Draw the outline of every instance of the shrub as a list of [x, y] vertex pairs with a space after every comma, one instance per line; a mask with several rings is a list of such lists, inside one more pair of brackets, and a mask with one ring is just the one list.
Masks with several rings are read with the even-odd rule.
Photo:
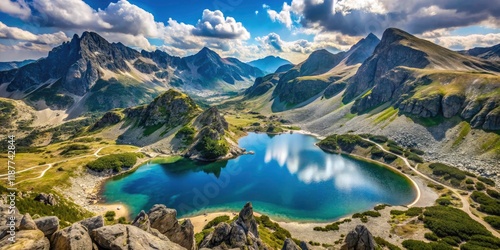
[[495, 186], [495, 182], [491, 179], [484, 177], [480, 176], [478, 177], [477, 177], [479, 181], [480, 181], [487, 184], [487, 185], [491, 186]]
[[[88, 152], [88, 149], [90, 149], [90, 147], [86, 145], [82, 144], [73, 144], [63, 147], [61, 152], [60, 155], [72, 155], [84, 153]], [[44, 164], [39, 164], [42, 165]]]
[[384, 151], [377, 147], [373, 147], [370, 152], [373, 156], [378, 157], [383, 157], [384, 155]]
[[331, 135], [322, 140], [318, 143], [318, 146], [327, 150], [329, 150], [334, 151], [339, 149], [337, 142], [337, 135]]
[[121, 217], [118, 219], [118, 223], [121, 224], [127, 224], [126, 218], [125, 217]]
[[410, 208], [404, 213], [408, 216], [412, 217], [417, 216], [421, 214], [422, 214], [423, 210], [423, 208], [419, 207], [412, 207]]
[[471, 194], [471, 198], [475, 201], [480, 204], [478, 210], [485, 213], [492, 215], [499, 215], [500, 217], [500, 201], [490, 197], [484, 193], [476, 191], [475, 191]]
[[452, 237], [458, 237], [460, 240], [465, 241], [469, 240], [473, 235], [481, 235], [491, 237], [491, 233], [482, 225], [471, 218], [464, 212], [456, 208], [440, 206], [434, 206], [432, 207], [427, 207], [424, 212], [424, 225], [439, 237], [444, 238], [449, 236]]
[[417, 149], [413, 148], [409, 148], [410, 152], [411, 152], [418, 155], [424, 155], [425, 153], [424, 151]]
[[398, 246], [394, 245], [391, 243], [377, 236], [373, 238], [377, 244], [377, 245], [388, 248], [390, 250], [401, 250]]
[[465, 182], [467, 184], [474, 184], [474, 181], [472, 179], [468, 178], [467, 178]]
[[181, 140], [186, 144], [191, 144], [194, 140], [194, 136], [196, 132], [194, 128], [188, 125], [186, 125], [182, 127], [175, 135], [176, 138]]
[[391, 206], [387, 204], [378, 204], [380, 205], [376, 205], [374, 208], [374, 210], [378, 211], [382, 210], [386, 207]]
[[224, 156], [228, 153], [229, 149], [229, 147], [225, 141], [223, 140], [214, 140], [207, 136], [204, 136], [197, 144], [195, 147], [200, 153], [203, 158], [208, 159], [215, 159], [219, 157]]
[[382, 136], [372, 135], [368, 137], [370, 138], [369, 139], [378, 143], [384, 143], [388, 141], [388, 138], [386, 136]]
[[395, 215], [397, 216], [405, 214], [406, 211], [398, 210], [391, 210], [390, 213], [391, 215]]
[[491, 189], [487, 189], [486, 191], [488, 195], [496, 199], [500, 199], [500, 193], [496, 191]]
[[416, 154], [412, 153], [408, 153], [407, 156], [408, 159], [417, 163], [422, 163], [424, 162], [423, 158], [422, 158]]
[[486, 216], [484, 219], [486, 222], [496, 229], [499, 229], [500, 231], [500, 216]]
[[403, 151], [398, 147], [393, 147], [392, 145], [390, 146], [389, 147], [389, 151], [396, 154], [401, 155], [403, 155]]
[[208, 229], [218, 225], [219, 223], [226, 222], [230, 220], [230, 217], [226, 215], [222, 215], [224, 216], [219, 216], [215, 218], [206, 224], [203, 229]]
[[124, 153], [118, 154], [107, 155], [99, 158], [87, 164], [87, 168], [100, 172], [108, 169], [112, 169], [113, 171], [118, 172], [122, 170], [122, 168], [130, 168], [134, 166], [137, 160], [137, 154], [133, 153]]
[[436, 203], [442, 206], [448, 206], [452, 204], [450, 200], [446, 198], [440, 198], [436, 200]]
[[476, 190], [481, 191], [486, 189], [486, 186], [481, 182], [477, 182], [475, 186]]
[[425, 232], [424, 237], [427, 239], [431, 241], [436, 241], [440, 238], [438, 236], [431, 232], [432, 233], [426, 233]]
[[396, 155], [388, 153], [384, 153], [384, 156], [383, 157], [386, 162], [391, 162], [397, 159], [398, 157]]
[[466, 176], [465, 172], [453, 167], [440, 163], [433, 163], [428, 166], [433, 170], [433, 174], [437, 176], [444, 176], [445, 179], [448, 179], [453, 178], [459, 180], [463, 180], [467, 177]]
[[113, 221], [115, 216], [116, 216], [116, 215], [115, 211], [107, 211], [104, 216], [107, 219], [105, 220], [112, 221]]

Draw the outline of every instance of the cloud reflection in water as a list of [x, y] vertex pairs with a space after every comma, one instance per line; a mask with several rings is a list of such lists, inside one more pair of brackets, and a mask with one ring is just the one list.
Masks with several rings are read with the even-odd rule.
[[[364, 188], [368, 189], [377, 186], [369, 178], [365, 178], [353, 162], [346, 159], [335, 154], [326, 154], [317, 151], [316, 146], [306, 137], [277, 136], [272, 139], [267, 148], [264, 159], [265, 163], [269, 163], [274, 160], [282, 167], [286, 166], [290, 173], [297, 176], [299, 180], [307, 184], [314, 182], [319, 182], [332, 181], [337, 189], [349, 190], [355, 188]], [[293, 147], [292, 144], [302, 143], [302, 147]]]

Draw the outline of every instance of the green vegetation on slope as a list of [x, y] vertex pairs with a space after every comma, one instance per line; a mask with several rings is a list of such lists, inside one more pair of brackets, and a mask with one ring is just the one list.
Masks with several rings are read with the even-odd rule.
[[64, 94], [58, 93], [58, 89], [62, 89], [62, 81], [58, 80], [49, 87], [48, 84], [43, 86], [29, 95], [28, 97], [30, 101], [35, 101], [43, 100], [47, 106], [59, 109], [63, 109], [71, 106], [74, 102], [73, 98]]
[[134, 166], [137, 160], [138, 154], [134, 153], [124, 153], [118, 154], [108, 155], [101, 157], [94, 161], [87, 164], [87, 168], [100, 172], [106, 170], [111, 169], [116, 172], [120, 171], [124, 168], [130, 168]]
[[208, 159], [216, 159], [220, 157], [224, 156], [228, 153], [229, 149], [229, 146], [228, 146], [226, 141], [222, 140], [214, 140], [207, 136], [204, 136], [197, 144], [195, 147], [200, 153], [203, 158]]

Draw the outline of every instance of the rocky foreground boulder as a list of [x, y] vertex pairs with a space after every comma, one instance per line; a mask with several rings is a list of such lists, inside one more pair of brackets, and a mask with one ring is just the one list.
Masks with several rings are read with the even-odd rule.
[[341, 249], [344, 250], [371, 250], [375, 249], [376, 244], [371, 233], [369, 231], [364, 225], [358, 225], [355, 229], [348, 233], [345, 239], [345, 243], [342, 247]]
[[[252, 203], [247, 203], [240, 212], [238, 218], [229, 224], [224, 222], [218, 224], [211, 233], [204, 238], [198, 247], [194, 237], [194, 227], [189, 219], [185, 220], [181, 223], [176, 218], [176, 210], [168, 208], [164, 205], [155, 205], [147, 212], [141, 211], [131, 224], [118, 224], [105, 226], [103, 216], [97, 216], [77, 222], [68, 227], [59, 230], [59, 219], [54, 216], [43, 217], [33, 220], [29, 214], [17, 216], [14, 227], [16, 232], [16, 242], [12, 243], [9, 239], [8, 227], [5, 223], [10, 215], [5, 212], [8, 207], [0, 204], [0, 222], [5, 224], [0, 226], [0, 249], [4, 250], [148, 250], [152, 249], [163, 250], [215, 250], [232, 249], [265, 250], [270, 248], [259, 238], [258, 225], [253, 213]], [[371, 234], [364, 225], [358, 225], [355, 229], [349, 232], [341, 249], [346, 250], [373, 250], [377, 246]], [[283, 250], [305, 250], [316, 249], [303, 241], [299, 245], [289, 238], [284, 241]]]
[[241, 211], [240, 211], [238, 219], [230, 224], [222, 223], [216, 226], [215, 230], [206, 237], [205, 238], [200, 245], [200, 248], [217, 249], [227, 249], [236, 248], [254, 250], [268, 249], [266, 245], [261, 240], [259, 236], [257, 223], [253, 215], [253, 208], [251, 203], [247, 203]]

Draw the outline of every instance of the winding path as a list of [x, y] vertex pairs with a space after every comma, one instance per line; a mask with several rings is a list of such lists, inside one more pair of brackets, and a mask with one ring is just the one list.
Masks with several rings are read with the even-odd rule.
[[[492, 227], [486, 222], [472, 213], [470, 209], [470, 204], [468, 200], [469, 196], [470, 195], [462, 196], [460, 193], [462, 190], [457, 189], [447, 185], [439, 182], [422, 173], [412, 166], [409, 162], [407, 158], [400, 155], [395, 154], [387, 150], [381, 145], [377, 143], [367, 139], [361, 138], [364, 140], [373, 143], [384, 152], [392, 154], [403, 160], [408, 167], [417, 174], [427, 180], [432, 182], [443, 186], [450, 190], [458, 197], [459, 197], [462, 203], [462, 207], [460, 209], [466, 213], [474, 220], [486, 227], [494, 236], [500, 238], [500, 233]], [[413, 206], [416, 202], [414, 202], [408, 206]]]
[[[103, 149], [109, 146], [105, 146], [105, 147], [98, 148], [93, 154], [86, 155], [74, 157], [47, 164], [39, 165], [35, 166], [22, 170], [16, 172], [16, 174], [31, 170], [32, 169], [44, 166], [47, 166], [47, 168], [41, 172], [41, 174], [37, 177], [26, 179], [23, 180], [15, 183], [15, 185], [16, 185], [23, 182], [31, 180], [38, 179], [42, 178], [48, 170], [52, 168], [55, 164], [61, 163], [73, 160], [84, 158], [93, 156], [96, 157], [101, 157], [101, 156], [97, 154]], [[1, 179], [6, 179], [8, 178], [8, 174], [1, 174], [0, 176]], [[2, 177], [6, 177], [5, 178], [1, 178]]]

